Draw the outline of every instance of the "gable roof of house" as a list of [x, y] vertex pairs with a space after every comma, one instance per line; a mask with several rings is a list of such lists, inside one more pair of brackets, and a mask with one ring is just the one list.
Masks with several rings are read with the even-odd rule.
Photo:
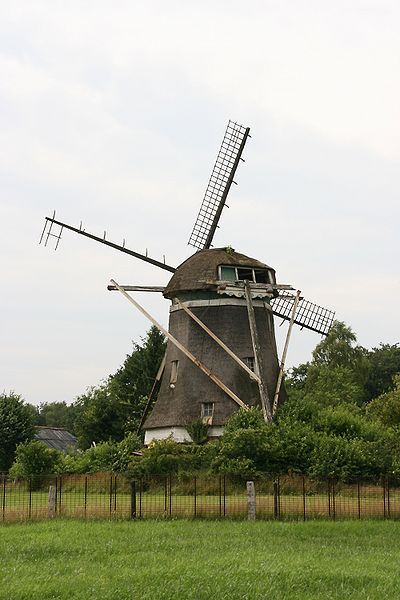
[[72, 434], [63, 428], [59, 428], [43, 426], [36, 427], [35, 439], [44, 443], [49, 447], [60, 451], [65, 452], [68, 450], [77, 446], [77, 438]]

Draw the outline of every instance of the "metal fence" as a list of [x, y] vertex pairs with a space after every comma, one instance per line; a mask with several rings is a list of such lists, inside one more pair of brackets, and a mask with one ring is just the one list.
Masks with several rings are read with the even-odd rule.
[[[121, 475], [100, 473], [87, 475], [44, 476], [23, 480], [14, 480], [0, 475], [0, 522], [58, 517], [128, 519], [163, 518], [248, 518], [250, 498], [246, 489], [246, 481], [228, 476], [187, 476], [165, 475], [148, 477], [132, 481]], [[390, 485], [387, 480], [377, 485], [365, 484], [361, 482], [349, 485], [333, 481], [319, 482], [298, 475], [269, 479], [265, 478], [255, 480], [256, 504], [256, 519], [300, 520], [323, 519], [400, 519], [400, 488]]]

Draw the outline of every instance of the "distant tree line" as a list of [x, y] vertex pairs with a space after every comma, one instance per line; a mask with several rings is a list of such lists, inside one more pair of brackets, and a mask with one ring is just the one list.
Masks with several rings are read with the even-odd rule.
[[[383, 344], [369, 351], [359, 345], [352, 330], [341, 322], [335, 322], [330, 334], [315, 348], [311, 361], [291, 369], [286, 375], [287, 401], [279, 410], [273, 423], [265, 423], [258, 409], [236, 412], [229, 421], [220, 440], [206, 445], [207, 427], [199, 421], [186, 424], [194, 443], [178, 444], [170, 440], [154, 443], [142, 451], [142, 456], [132, 456], [133, 451], [141, 447], [141, 440], [135, 433], [165, 348], [165, 340], [154, 327], [140, 345], [136, 344], [120, 369], [100, 386], [92, 388], [70, 405], [60, 402], [44, 404], [35, 410], [14, 395], [0, 397], [0, 442], [7, 441], [0, 449], [0, 470], [8, 470], [17, 454], [12, 471], [15, 476], [52, 467], [54, 472], [90, 472], [94, 470], [109, 470], [129, 472], [133, 477], [153, 473], [207, 471], [228, 473], [243, 477], [298, 472], [320, 479], [331, 477], [346, 481], [361, 479], [373, 481], [384, 475], [400, 480], [400, 346]], [[77, 435], [81, 451], [63, 455], [38, 446], [39, 442], [22, 443], [31, 441], [34, 423], [67, 428]], [[7, 403], [19, 426], [7, 429], [15, 431], [15, 437], [3, 437], [4, 407]], [[41, 452], [41, 463], [34, 465]]]

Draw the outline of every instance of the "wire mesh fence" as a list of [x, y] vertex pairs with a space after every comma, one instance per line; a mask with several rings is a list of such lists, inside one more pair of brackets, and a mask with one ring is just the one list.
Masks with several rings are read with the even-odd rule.
[[[0, 521], [5, 522], [56, 517], [126, 519], [204, 518], [219, 519], [246, 519], [249, 515], [249, 499], [245, 479], [220, 475], [160, 475], [131, 480], [124, 476], [111, 473], [98, 473], [86, 475], [39, 476], [24, 480], [13, 480], [4, 475], [0, 477]], [[334, 481], [314, 481], [299, 474], [276, 478], [262, 478], [254, 480], [256, 496], [256, 519], [302, 520], [325, 519], [400, 519], [400, 488], [390, 484], [388, 479], [374, 485], [361, 482], [346, 484]]]

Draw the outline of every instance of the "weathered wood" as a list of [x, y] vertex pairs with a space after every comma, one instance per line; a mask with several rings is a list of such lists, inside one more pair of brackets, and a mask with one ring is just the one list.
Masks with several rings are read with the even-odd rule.
[[182, 344], [155, 320], [148, 312], [117, 283], [111, 279], [111, 283], [116, 286], [119, 291], [145, 316], [179, 349], [203, 372], [221, 389], [242, 408], [248, 410], [249, 408], [247, 404], [246, 404], [231, 390], [209, 369], [198, 359]]
[[49, 518], [53, 518], [55, 516], [56, 512], [56, 490], [55, 486], [51, 485], [49, 486], [48, 503], [48, 516]]
[[281, 387], [283, 377], [284, 369], [287, 353], [292, 330], [295, 318], [297, 307], [299, 303], [301, 291], [299, 289], [294, 298], [292, 311], [286, 338], [283, 352], [282, 357], [280, 364], [280, 368], [277, 383], [274, 398], [272, 415], [275, 416], [278, 406], [280, 389]]
[[[119, 286], [126, 291], [130, 291], [151, 292], [163, 292], [165, 288], [162, 286], [142, 286], [124, 285]], [[108, 285], [107, 288], [110, 291], [118, 291], [118, 287], [117, 289], [116, 286], [112, 285]]]
[[256, 518], [256, 498], [254, 481], [246, 481], [247, 499], [247, 510], [248, 520], [254, 521]]
[[248, 316], [255, 363], [255, 370], [260, 380], [258, 384], [263, 415], [266, 421], [271, 421], [272, 419], [271, 407], [267, 389], [265, 385], [264, 385], [263, 366], [261, 359], [261, 351], [256, 324], [254, 308], [252, 300], [250, 287], [248, 281], [244, 281], [245, 296], [247, 305]]
[[148, 397], [145, 408], [142, 415], [140, 423], [137, 429], [138, 434], [141, 430], [150, 408], [158, 382], [160, 381], [162, 375], [165, 368], [166, 361], [167, 351], [165, 351], [163, 358], [161, 362], [155, 379], [153, 383], [152, 388]]
[[259, 383], [260, 379], [258, 375], [249, 368], [229, 347], [224, 344], [221, 339], [217, 336], [187, 307], [178, 299], [176, 299], [178, 306], [186, 312], [207, 334], [235, 361], [240, 367], [244, 369], [251, 378]]
[[[95, 235], [89, 233], [81, 229], [79, 229], [55, 219], [53, 214], [53, 218], [45, 217], [46, 222], [53, 223], [67, 229], [101, 243], [109, 246], [115, 249], [125, 253], [163, 269], [173, 273], [177, 270], [175, 268], [160, 261], [156, 260], [137, 252], [133, 251], [122, 246]], [[44, 232], [43, 232], [41, 240], [43, 239]]]

